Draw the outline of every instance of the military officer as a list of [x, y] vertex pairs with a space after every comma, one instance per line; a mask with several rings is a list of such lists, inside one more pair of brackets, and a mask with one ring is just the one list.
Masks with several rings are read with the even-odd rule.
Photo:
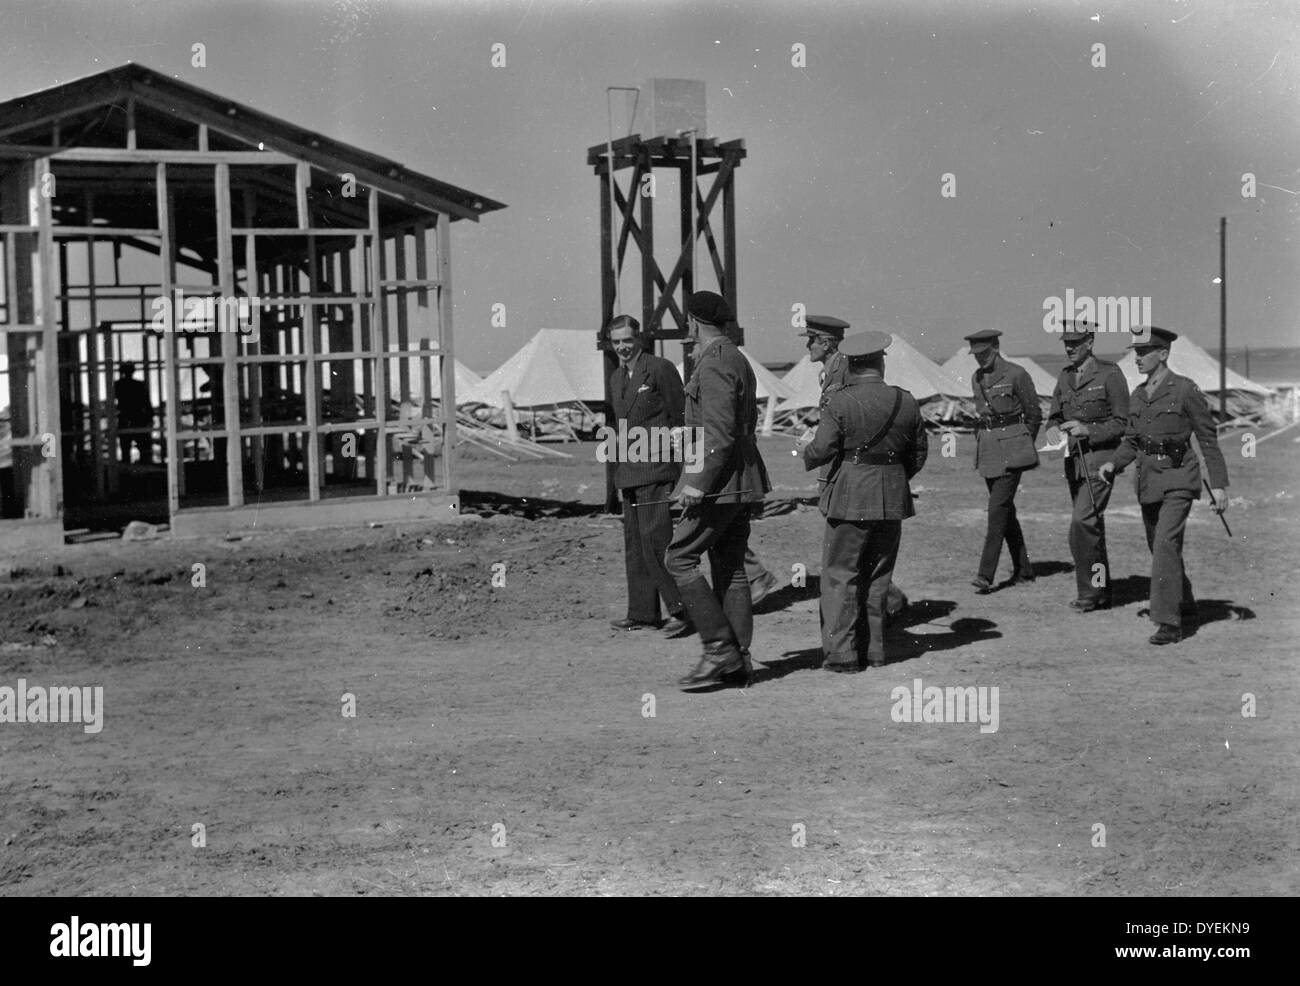
[[[677, 683], [686, 691], [747, 680], [750, 668], [749, 649], [752, 638], [751, 594], [744, 568], [750, 525], [751, 504], [762, 500], [771, 487], [755, 438], [757, 421], [756, 382], [752, 368], [723, 330], [733, 317], [726, 300], [710, 290], [692, 293], [687, 306], [692, 338], [696, 344], [696, 367], [685, 387], [685, 421], [689, 434], [703, 434], [703, 456], [697, 471], [684, 470], [674, 498], [685, 508], [666, 553], [665, 565], [677, 586], [691, 621], [699, 633], [705, 651], [696, 667]], [[701, 557], [708, 554], [713, 582], [712, 589], [700, 570]]]
[[1148, 641], [1156, 645], [1175, 644], [1182, 639], [1183, 616], [1196, 612], [1191, 583], [1186, 575], [1182, 555], [1185, 527], [1193, 499], [1200, 499], [1202, 478], [1197, 458], [1191, 448], [1191, 437], [1194, 433], [1209, 473], [1208, 482], [1219, 514], [1227, 509], [1228, 474], [1207, 400], [1194, 382], [1171, 371], [1167, 365], [1169, 350], [1178, 334], [1156, 326], [1134, 328], [1132, 345], [1139, 369], [1148, 378], [1131, 396], [1128, 424], [1121, 444], [1099, 468], [1099, 477], [1108, 482], [1136, 459], [1135, 487], [1143, 516], [1147, 542], [1152, 555], [1150, 617], [1158, 628]]
[[902, 520], [915, 515], [909, 482], [926, 461], [928, 442], [917, 402], [907, 391], [883, 383], [885, 350], [892, 340], [886, 332], [871, 331], [848, 337], [839, 349], [850, 371], [846, 383], [826, 391], [817, 432], [802, 450], [806, 469], [834, 465], [818, 503], [827, 523], [824, 536], [821, 587], [821, 627], [825, 670], [851, 673], [862, 669], [858, 661], [864, 650], [868, 666], [877, 667], [886, 663], [883, 633], [886, 595], [900, 544]]
[[981, 595], [991, 592], [1004, 539], [1014, 565], [1010, 585], [1033, 582], [1034, 573], [1016, 514], [1014, 499], [1023, 472], [1039, 465], [1035, 441], [1043, 417], [1029, 372], [1000, 356], [999, 330], [987, 329], [965, 336], [979, 366], [971, 379], [979, 420], [977, 433], [975, 466], [986, 483], [989, 496], [986, 535], [977, 575], [971, 582]]
[[1069, 531], [1069, 544], [1076, 571], [1077, 597], [1068, 605], [1082, 613], [1111, 607], [1110, 573], [1106, 546], [1104, 518], [1112, 487], [1096, 477], [1095, 470], [1118, 447], [1128, 422], [1129, 393], [1123, 373], [1116, 363], [1094, 356], [1095, 327], [1086, 321], [1066, 321], [1061, 337], [1069, 363], [1058, 377], [1047, 420], [1067, 437], [1065, 476], [1072, 501], [1072, 515]]
[[[818, 408], [824, 410], [829, 394], [847, 385], [851, 379], [847, 357], [839, 348], [850, 323], [836, 317], [820, 315], [810, 315], [805, 318], [805, 331], [799, 334], [805, 338], [810, 361], [823, 364], [818, 378], [822, 389], [822, 398]], [[909, 603], [906, 595], [890, 582], [887, 591], [885, 609], [887, 621], [898, 618], [907, 610]], [[828, 482], [832, 466], [828, 464], [819, 469], [819, 483], [824, 488]]]

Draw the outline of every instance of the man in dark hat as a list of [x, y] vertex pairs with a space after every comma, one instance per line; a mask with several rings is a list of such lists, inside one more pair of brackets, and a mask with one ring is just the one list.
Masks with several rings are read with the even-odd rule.
[[971, 582], [981, 595], [992, 591], [1002, 544], [1005, 539], [1014, 567], [1009, 585], [1033, 582], [1034, 573], [1016, 514], [1014, 499], [1023, 472], [1038, 465], [1035, 440], [1043, 417], [1029, 372], [1000, 356], [999, 330], [987, 329], [965, 336], [979, 366], [971, 378], [979, 421], [975, 464], [988, 489], [988, 523], [977, 576]]
[[834, 465], [818, 503], [827, 523], [823, 544], [820, 612], [825, 670], [853, 673], [862, 669], [859, 660], [864, 652], [869, 667], [885, 665], [884, 628], [885, 602], [900, 544], [902, 520], [915, 515], [909, 482], [925, 463], [929, 447], [918, 405], [907, 391], [883, 383], [885, 350], [892, 340], [888, 333], [873, 331], [848, 337], [839, 348], [850, 370], [847, 383], [826, 392], [817, 432], [802, 453], [807, 470], [830, 463]]
[[[761, 501], [771, 487], [755, 438], [757, 422], [756, 381], [751, 366], [723, 331], [733, 317], [726, 300], [712, 291], [694, 292], [687, 305], [692, 340], [696, 343], [696, 367], [684, 389], [686, 397], [685, 422], [689, 434], [703, 434], [703, 455], [697, 472], [683, 472], [675, 497], [685, 510], [666, 553], [666, 567], [676, 582], [686, 610], [702, 641], [704, 652], [696, 668], [678, 682], [687, 691], [727, 683], [743, 683], [748, 680], [753, 627], [751, 596], [744, 565], [750, 527], [750, 504]], [[707, 553], [713, 581], [712, 589], [700, 570], [700, 560]]]
[[1070, 320], [1065, 323], [1062, 339], [1069, 365], [1059, 374], [1047, 420], [1066, 437], [1065, 476], [1072, 500], [1072, 515], [1068, 538], [1076, 574], [1077, 597], [1068, 605], [1082, 613], [1111, 607], [1111, 580], [1105, 536], [1104, 516], [1112, 486], [1096, 478], [1096, 468], [1110, 457], [1122, 438], [1128, 421], [1129, 393], [1122, 370], [1114, 363], [1094, 356], [1095, 328], [1090, 322]]
[[643, 350], [639, 321], [632, 316], [620, 315], [611, 320], [608, 330], [609, 342], [620, 363], [608, 379], [612, 406], [620, 431], [630, 436], [639, 434], [644, 440], [624, 448], [615, 444], [623, 454], [609, 457], [616, 462], [614, 481], [624, 500], [625, 567], [628, 591], [627, 617], [611, 623], [616, 629], [633, 630], [660, 626], [660, 596], [670, 617], [663, 631], [670, 636], [685, 632], [684, 609], [675, 583], [664, 567], [664, 553], [672, 537], [672, 519], [667, 500], [681, 473], [681, 461], [657, 455], [633, 456], [625, 453], [637, 448], [657, 450], [657, 433], [683, 426], [684, 398], [682, 382], [673, 362]]
[[1190, 445], [1194, 433], [1208, 472], [1212, 498], [1219, 514], [1227, 509], [1228, 474], [1207, 400], [1195, 383], [1167, 368], [1169, 350], [1177, 334], [1159, 327], [1143, 326], [1133, 330], [1133, 348], [1138, 368], [1148, 379], [1131, 394], [1128, 424], [1121, 444], [1097, 472], [1106, 483], [1136, 459], [1135, 487], [1142, 511], [1147, 542], [1152, 555], [1149, 617], [1158, 627], [1148, 641], [1156, 646], [1180, 642], [1184, 617], [1195, 616], [1195, 600], [1182, 558], [1185, 528], [1192, 501], [1200, 498], [1202, 478], [1198, 460]]

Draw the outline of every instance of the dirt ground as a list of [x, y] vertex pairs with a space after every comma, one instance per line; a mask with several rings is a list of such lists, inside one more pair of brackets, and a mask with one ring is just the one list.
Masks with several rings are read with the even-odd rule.
[[[787, 586], [758, 609], [754, 654], [761, 671], [750, 688], [686, 695], [673, 684], [693, 663], [699, 643], [609, 629], [625, 608], [620, 520], [601, 514], [602, 476], [587, 445], [561, 463], [462, 462], [465, 507], [492, 515], [453, 522], [219, 539], [87, 544], [21, 563], [0, 585], [0, 685], [103, 685], [106, 716], [97, 735], [75, 724], [0, 723], [0, 892], [9, 895], [194, 894], [895, 894], [1274, 895], [1300, 891], [1297, 568], [1300, 444], [1288, 432], [1243, 459], [1237, 439], [1225, 440], [1234, 498], [1231, 542], [1206, 506], [1195, 507], [1185, 552], [1203, 614], [1195, 634], [1177, 647], [1149, 647], [1150, 623], [1139, 617], [1150, 565], [1129, 477], [1122, 477], [1108, 516], [1117, 610], [1076, 616], [1059, 460], [1028, 476], [1018, 503], [1039, 581], [980, 597], [969, 587], [982, 537], [983, 491], [962, 438], [953, 460], [934, 452], [917, 483], [919, 517], [907, 523], [896, 581], [912, 597], [913, 613], [889, 641], [894, 664], [851, 677], [820, 672], [816, 591], [823, 520], [807, 501], [816, 490], [780, 438], [762, 442], [774, 474], [773, 515], [754, 524], [754, 541], [767, 566], [789, 580], [793, 565], [807, 566], [806, 587]], [[921, 678], [925, 685], [998, 687], [999, 730], [981, 733], [978, 723], [895, 723], [891, 691]], [[206, 586], [194, 587], [193, 565], [205, 565]], [[343, 716], [345, 693], [355, 696], [355, 717]]]

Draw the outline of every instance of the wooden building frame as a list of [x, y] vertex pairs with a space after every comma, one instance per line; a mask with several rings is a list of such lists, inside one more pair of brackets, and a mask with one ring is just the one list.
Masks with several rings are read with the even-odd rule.
[[[0, 527], [0, 553], [62, 541], [65, 520], [114, 511], [168, 520], [174, 533], [313, 526], [401, 517], [440, 516], [457, 509], [450, 223], [503, 208], [502, 204], [134, 64], [130, 64], [0, 104], [0, 371], [9, 392], [11, 468]], [[127, 420], [113, 375], [126, 361], [143, 367], [151, 421]], [[411, 445], [408, 436], [433, 432], [435, 444]], [[440, 373], [442, 401], [432, 398], [432, 373]]]

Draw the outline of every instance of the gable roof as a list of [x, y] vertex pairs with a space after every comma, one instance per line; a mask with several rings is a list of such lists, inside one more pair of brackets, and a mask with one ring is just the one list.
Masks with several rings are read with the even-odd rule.
[[407, 202], [450, 216], [475, 220], [484, 213], [504, 208], [504, 204], [410, 169], [393, 160], [296, 125], [288, 121], [137, 64], [129, 63], [0, 103], [0, 144], [14, 142], [15, 135], [103, 108], [126, 105], [128, 99], [159, 112], [187, 120], [257, 147], [259, 143], [332, 173], [352, 172], [360, 183]]

